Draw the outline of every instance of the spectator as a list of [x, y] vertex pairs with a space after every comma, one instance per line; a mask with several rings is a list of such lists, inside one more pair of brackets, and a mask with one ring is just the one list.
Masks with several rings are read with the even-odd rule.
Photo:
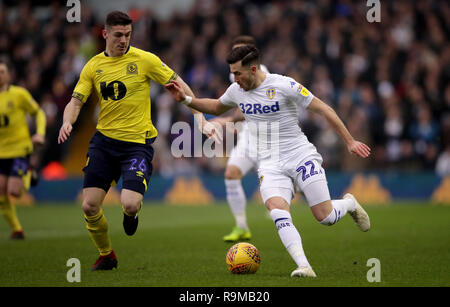
[[[450, 113], [450, 45], [449, 41], [450, 15], [448, 1], [438, 0], [408, 2], [400, 1], [382, 2], [381, 24], [366, 23], [365, 15], [367, 8], [364, 1], [320, 1], [316, 2], [286, 1], [241, 1], [197, 0], [189, 12], [174, 14], [171, 18], [160, 20], [150, 8], [130, 7], [130, 14], [134, 17], [133, 43], [149, 51], [158, 52], [166, 63], [184, 76], [198, 96], [220, 96], [228, 84], [229, 69], [224, 60], [231, 40], [237, 35], [246, 34], [254, 36], [270, 71], [293, 77], [334, 107], [349, 127], [374, 144], [374, 154], [370, 165], [351, 165], [337, 162], [346, 158], [346, 153], [335, 150], [337, 145], [327, 126], [316, 122], [315, 118], [300, 114], [301, 125], [308, 137], [321, 146], [328, 169], [364, 169], [388, 167], [397, 169], [414, 165], [423, 169], [437, 168], [437, 158], [445, 159], [448, 149], [445, 119]], [[85, 61], [103, 49], [101, 34], [103, 18], [86, 4], [82, 5], [82, 23], [72, 25], [65, 20], [66, 7], [54, 0], [50, 6], [38, 8], [32, 1], [21, 1], [17, 6], [11, 6], [12, 1], [0, 1], [0, 54], [10, 54], [16, 70], [12, 73], [12, 82], [27, 87], [46, 112], [51, 130], [51, 123], [58, 120]], [[163, 90], [154, 90], [152, 94], [154, 120], [161, 129], [160, 149], [167, 152], [173, 139], [168, 129], [175, 122], [182, 120], [192, 124], [193, 119], [176, 104], [167, 103]], [[155, 162], [155, 172], [174, 174], [170, 169], [176, 164], [190, 173], [201, 171], [215, 172], [222, 165], [196, 158], [187, 169], [183, 158], [175, 163], [170, 160]], [[48, 152], [58, 152], [55, 142], [49, 142]]]

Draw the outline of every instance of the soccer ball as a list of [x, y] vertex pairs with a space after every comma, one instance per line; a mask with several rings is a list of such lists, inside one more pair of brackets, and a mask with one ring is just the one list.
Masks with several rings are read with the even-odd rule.
[[226, 258], [226, 262], [228, 266], [229, 271], [234, 274], [250, 274], [255, 273], [258, 269], [260, 265], [261, 259], [259, 252], [255, 246], [249, 243], [244, 242], [240, 242], [232, 246], [228, 251]]

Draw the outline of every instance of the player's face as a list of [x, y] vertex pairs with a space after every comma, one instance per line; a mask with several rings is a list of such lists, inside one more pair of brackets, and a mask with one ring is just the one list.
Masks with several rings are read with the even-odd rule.
[[255, 84], [256, 76], [255, 77], [256, 68], [254, 65], [244, 66], [242, 66], [241, 61], [229, 65], [230, 66], [230, 70], [239, 86], [246, 91], [253, 89]]
[[111, 52], [111, 56], [119, 56], [123, 55], [127, 51], [130, 41], [132, 28], [131, 24], [125, 26], [121, 25], [111, 26], [107, 27], [105, 31], [104, 29], [103, 35], [106, 41], [106, 49]]
[[0, 88], [9, 82], [9, 75], [7, 66], [4, 64], [0, 64]]

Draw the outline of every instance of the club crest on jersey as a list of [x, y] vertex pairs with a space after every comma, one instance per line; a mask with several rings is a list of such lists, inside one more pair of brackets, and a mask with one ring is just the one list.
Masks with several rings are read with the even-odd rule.
[[269, 99], [273, 99], [275, 97], [276, 91], [274, 88], [269, 88], [266, 92], [266, 94]]
[[126, 71], [127, 69], [127, 74], [137, 74], [138, 72], [138, 68], [136, 64], [134, 63], [129, 63], [127, 66]]

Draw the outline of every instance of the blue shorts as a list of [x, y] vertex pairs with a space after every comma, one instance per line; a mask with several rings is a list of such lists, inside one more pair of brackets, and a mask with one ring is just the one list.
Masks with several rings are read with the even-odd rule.
[[101, 188], [107, 192], [112, 184], [117, 183], [121, 176], [123, 181], [122, 188], [132, 190], [143, 195], [147, 189], [148, 182], [153, 170], [152, 163], [154, 150], [151, 144], [155, 141], [156, 137], [147, 140], [146, 144], [142, 144], [117, 140], [105, 136], [97, 131], [91, 139], [88, 152], [86, 165], [83, 169], [85, 174], [83, 188], [94, 187]]
[[21, 177], [27, 174], [29, 166], [29, 158], [28, 156], [26, 157], [22, 157], [6, 159], [0, 159], [0, 175], [5, 175], [9, 177], [10, 176]]

